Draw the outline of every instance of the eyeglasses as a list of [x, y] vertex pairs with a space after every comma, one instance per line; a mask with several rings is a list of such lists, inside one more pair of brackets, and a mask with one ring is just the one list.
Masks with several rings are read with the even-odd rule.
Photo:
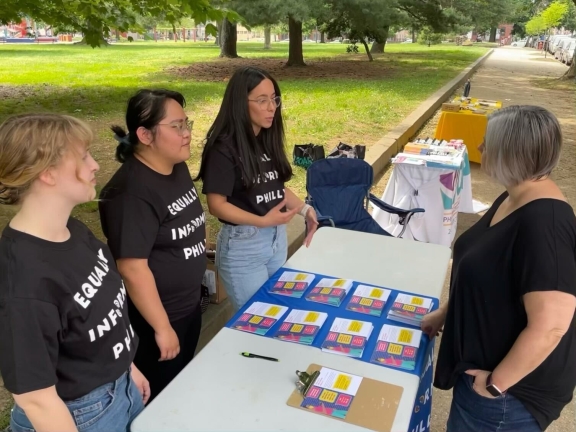
[[270, 103], [272, 103], [275, 108], [279, 108], [281, 105], [281, 96], [277, 96], [273, 98], [260, 98], [253, 100], [252, 99], [248, 99], [249, 101], [256, 102], [261, 110], [264, 110], [268, 108]]
[[179, 121], [171, 123], [160, 123], [157, 125], [163, 125], [170, 126], [171, 128], [176, 130], [179, 136], [183, 136], [186, 130], [191, 132], [194, 122], [193, 120], [188, 120], [188, 119], [184, 121]]

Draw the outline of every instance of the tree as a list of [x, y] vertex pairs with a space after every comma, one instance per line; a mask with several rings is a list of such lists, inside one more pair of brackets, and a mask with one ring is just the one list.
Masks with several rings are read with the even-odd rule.
[[553, 28], [558, 26], [568, 11], [568, 4], [564, 1], [555, 1], [549, 5], [541, 14], [542, 19], [547, 29]]
[[[576, 51], [575, 51], [570, 68], [568, 69], [562, 78], [563, 79], [574, 79], [576, 82]], [[576, 0], [573, 0], [574, 5], [576, 6]]]
[[385, 0], [331, 0], [330, 5], [331, 5], [332, 17], [326, 26], [326, 31], [329, 37], [338, 37], [346, 34], [352, 43], [360, 42], [364, 47], [369, 61], [373, 61], [371, 50], [368, 46], [368, 42], [372, 41], [382, 47], [382, 53], [387, 38], [391, 18], [397, 13], [391, 6], [393, 2]]
[[[40, 20], [54, 27], [70, 28], [83, 34], [86, 42], [93, 47], [100, 46], [103, 41], [103, 37], [109, 37], [112, 28], [122, 31], [134, 30], [139, 31], [143, 30], [137, 20], [137, 16], [150, 17], [160, 17], [174, 25], [185, 17], [191, 17], [198, 23], [222, 20], [226, 15], [230, 19], [236, 19], [238, 15], [223, 8], [216, 8], [212, 6], [209, 0], [58, 0], [1, 0], [0, 5], [0, 23], [6, 24], [13, 21], [17, 21], [24, 17]], [[206, 24], [206, 31], [211, 34], [216, 34], [216, 27], [211, 24]]]
[[283, 19], [285, 18], [277, 6], [279, 6], [272, 0], [250, 0], [249, 2], [245, 0], [234, 0], [229, 3], [229, 7], [239, 14], [242, 18], [241, 20], [242, 24], [248, 28], [259, 26], [263, 26], [265, 36], [264, 49], [270, 49], [271, 37], [271, 27], [275, 25]]
[[541, 34], [545, 32], [547, 28], [541, 15], [537, 15], [528, 21], [525, 26], [525, 30], [528, 35], [536, 36]]
[[221, 31], [221, 42], [220, 46], [221, 48], [220, 57], [233, 58], [238, 58], [237, 49], [237, 24], [225, 18], [223, 21]]

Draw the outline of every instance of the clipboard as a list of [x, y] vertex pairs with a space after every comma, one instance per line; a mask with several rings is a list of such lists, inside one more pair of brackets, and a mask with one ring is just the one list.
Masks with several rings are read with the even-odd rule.
[[[312, 409], [301, 406], [304, 400], [303, 390], [308, 396], [310, 391], [314, 391], [314, 386], [313, 381], [305, 390], [297, 389], [293, 392], [287, 401], [287, 405], [313, 413], [323, 415], [331, 418], [379, 432], [390, 432], [394, 421], [403, 392], [403, 388], [399, 386], [362, 377], [360, 385], [348, 408], [344, 418], [340, 418], [331, 411], [324, 411], [316, 409]], [[311, 364], [306, 371], [310, 375], [315, 377], [314, 373], [321, 370], [322, 366], [315, 364]]]

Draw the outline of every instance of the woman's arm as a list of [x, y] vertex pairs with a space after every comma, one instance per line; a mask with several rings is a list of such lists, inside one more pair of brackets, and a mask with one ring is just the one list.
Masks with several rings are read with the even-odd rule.
[[[576, 296], [559, 291], [534, 291], [524, 295], [523, 299], [528, 318], [528, 325], [520, 334], [509, 352], [492, 373], [492, 383], [503, 392], [510, 388], [541, 365], [557, 346], [562, 338], [569, 328], [576, 308]], [[476, 377], [474, 387], [477, 392], [486, 397], [493, 397], [486, 389], [486, 380], [490, 371], [470, 370], [466, 372]]]
[[281, 212], [281, 209], [287, 205], [286, 199], [272, 209], [264, 216], [259, 216], [243, 210], [228, 202], [227, 197], [219, 194], [208, 193], [207, 196], [207, 201], [210, 213], [217, 218], [239, 225], [249, 225], [259, 227], [277, 226], [288, 223], [298, 211], [298, 209], [292, 209], [286, 212]]
[[303, 200], [302, 200], [293, 193], [289, 188], [285, 188], [285, 193], [287, 204], [287, 208], [291, 210], [291, 209], [295, 209], [299, 212], [301, 211], [305, 204]]
[[148, 259], [132, 258], [122, 258], [117, 261], [118, 269], [124, 280], [130, 298], [140, 313], [148, 323], [154, 330], [157, 344], [161, 352], [161, 356], [159, 360], [169, 360], [177, 356], [180, 350], [178, 338], [171, 325], [158, 293], [154, 277], [148, 265]]
[[504, 391], [514, 385], [537, 368], [553, 351], [569, 328], [576, 308], [576, 296], [558, 291], [541, 291], [526, 293], [523, 298], [528, 319], [528, 325], [521, 333], [507, 355], [495, 369], [492, 375], [493, 382], [500, 390]]
[[17, 395], [13, 394], [14, 399], [17, 405], [22, 408], [36, 431], [41, 432], [52, 432], [56, 431], [63, 432], [76, 432], [77, 428], [68, 408], [56, 392], [55, 385], [47, 388]]

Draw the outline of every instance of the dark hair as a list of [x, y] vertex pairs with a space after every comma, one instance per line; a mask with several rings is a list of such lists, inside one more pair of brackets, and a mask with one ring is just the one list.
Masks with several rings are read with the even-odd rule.
[[116, 149], [116, 158], [120, 163], [124, 163], [127, 159], [135, 153], [136, 148], [139, 143], [137, 132], [138, 128], [142, 127], [151, 130], [160, 123], [166, 114], [165, 104], [168, 99], [174, 100], [183, 107], [185, 106], [185, 98], [181, 93], [174, 91], [160, 89], [154, 90], [142, 89], [129, 99], [126, 114], [126, 119], [127, 133], [121, 126], [115, 125], [111, 126], [115, 138], [119, 143]]
[[266, 129], [262, 128], [257, 138], [254, 132], [250, 117], [248, 105], [248, 94], [265, 79], [269, 79], [273, 84], [277, 96], [281, 96], [280, 88], [272, 76], [267, 72], [261, 69], [249, 66], [237, 69], [228, 83], [220, 109], [214, 122], [207, 133], [206, 143], [203, 150], [201, 164], [199, 173], [195, 180], [204, 179], [207, 155], [217, 142], [230, 139], [235, 147], [240, 163], [244, 185], [249, 188], [253, 187], [256, 183], [258, 178], [265, 178], [265, 171], [262, 165], [262, 156], [265, 152], [270, 156], [281, 181], [286, 182], [292, 177], [292, 169], [285, 152], [285, 143], [284, 126], [280, 106], [276, 109], [272, 126]]

